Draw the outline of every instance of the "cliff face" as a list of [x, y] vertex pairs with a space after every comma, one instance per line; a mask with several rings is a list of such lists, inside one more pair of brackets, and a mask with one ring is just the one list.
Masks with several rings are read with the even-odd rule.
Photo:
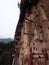
[[46, 15], [48, 18], [49, 21], [49, 0], [44, 0], [42, 1], [43, 3]]
[[[26, 65], [28, 61], [29, 62], [28, 60], [26, 60], [28, 57], [31, 57], [29, 55], [30, 54], [30, 51], [31, 53], [35, 53], [35, 54], [33, 54], [33, 58], [34, 60], [33, 63], [35, 63], [35, 65], [38, 65], [38, 63], [37, 62], [39, 62], [40, 63], [40, 61], [36, 59], [37, 61], [35, 61], [35, 58], [39, 58], [40, 59], [40, 57], [42, 58], [42, 57], [44, 57], [44, 60], [43, 59], [41, 59], [41, 62], [42, 64], [41, 65], [48, 65], [46, 64], [49, 57], [49, 24], [48, 23], [47, 17], [49, 19], [49, 16], [48, 17], [49, 13], [48, 13], [49, 11], [48, 11], [49, 10], [49, 4], [48, 4], [49, 2], [45, 0], [45, 1], [42, 1], [44, 8], [42, 7], [42, 5], [40, 5], [40, 3], [37, 4], [37, 7], [35, 6], [35, 7], [31, 8], [30, 12], [32, 13], [30, 14], [27, 12], [27, 14], [24, 20], [24, 24], [23, 27], [21, 31], [22, 34], [21, 34], [21, 42], [22, 42], [22, 46], [20, 47], [19, 63], [20, 63], [20, 65], [22, 65], [22, 63], [24, 63], [23, 65]], [[24, 62], [21, 60], [22, 59], [24, 60]], [[41, 56], [39, 57], [39, 55]], [[29, 14], [29, 17], [28, 14]], [[45, 15], [45, 14], [47, 14]], [[31, 50], [33, 50], [31, 51]], [[41, 53], [39, 54], [39, 53]], [[45, 53], [43, 54], [43, 53]], [[47, 54], [45, 55], [45, 54]], [[44, 61], [44, 60], [46, 60]], [[25, 61], [27, 61], [25, 62]], [[45, 62], [46, 61], [46, 63]], [[43, 63], [44, 62], [44, 64]], [[37, 54], [36, 54], [37, 53]], [[42, 54], [42, 55], [41, 55]], [[43, 61], [43, 62], [42, 61]], [[37, 63], [37, 64], [36, 64]], [[31, 65], [31, 64], [30, 64]], [[39, 65], [40, 65], [40, 64]]]
[[[49, 21], [49, 0], [42, 0], [43, 5], [44, 7], [45, 13]], [[17, 26], [17, 30], [16, 31], [20, 29], [22, 26], [22, 24], [21, 19]], [[20, 26], [20, 24], [21, 24], [21, 25]]]
[[[24, 56], [24, 59], [23, 60], [24, 60], [25, 58], [27, 59], [26, 57], [25, 54], [28, 54], [29, 52], [28, 50], [29, 49], [29, 46], [28, 45], [30, 45], [30, 41], [31, 41], [31, 47], [33, 45], [33, 48], [32, 48], [33, 52], [37, 52], [37, 53], [40, 52], [40, 53], [43, 53], [43, 49], [44, 49], [44, 54], [46, 52], [45, 48], [47, 48], [48, 50], [49, 46], [48, 46], [49, 44], [48, 45], [44, 42], [47, 41], [47, 28], [49, 29], [48, 27], [49, 27], [48, 22], [47, 22], [47, 18], [48, 18], [49, 21], [49, 1], [48, 0], [42, 0], [43, 6], [44, 6], [44, 9], [43, 8], [42, 9], [39, 8], [40, 9], [40, 13], [42, 14], [40, 16], [42, 17], [38, 19], [43, 19], [43, 21], [40, 22], [40, 24], [38, 24], [40, 28], [38, 31], [36, 29], [34, 30], [34, 23], [29, 23], [27, 22], [27, 23], [22, 24], [22, 21], [20, 17], [20, 21], [18, 21], [18, 25], [17, 25], [17, 28], [15, 33], [15, 39], [14, 40], [15, 40], [15, 50], [18, 54], [20, 53], [19, 62], [20, 62], [20, 64], [22, 65], [21, 63], [22, 61], [21, 61], [22, 56]], [[36, 14], [34, 12], [32, 12], [32, 15], [29, 16], [29, 18], [26, 16], [26, 18], [27, 20], [24, 21], [30, 21], [30, 18], [33, 19], [33, 16], [32, 16], [33, 14], [34, 13], [34, 15]], [[32, 38], [34, 37], [34, 42]], [[26, 35], [30, 35], [28, 37]], [[48, 54], [49, 54], [49, 51], [48, 51]], [[44, 34], [43, 36], [41, 35]], [[45, 21], [44, 23], [43, 21]], [[27, 32], [26, 34], [25, 32]], [[32, 32], [34, 33], [32, 34]], [[39, 39], [39, 37], [41, 38]], [[44, 37], [43, 39], [42, 37]], [[42, 45], [41, 43], [43, 43]], [[22, 46], [20, 46], [21, 44]], [[44, 18], [47, 17], [47, 18]], [[46, 19], [46, 22], [45, 19]], [[39, 22], [38, 20], [37, 21]], [[45, 33], [46, 33], [46, 36]], [[43, 11], [43, 10], [45, 10]], [[45, 15], [46, 14], [46, 16]], [[22, 26], [22, 25], [24, 25]], [[41, 28], [43, 28], [41, 29]], [[24, 30], [24, 29], [26, 29]], [[49, 30], [48, 31], [49, 32]], [[38, 34], [37, 33], [38, 32]], [[38, 36], [38, 35], [40, 35]], [[18, 43], [20, 43], [18, 44]], [[23, 43], [23, 45], [22, 44]], [[43, 55], [43, 56], [45, 56]], [[43, 61], [43, 59], [42, 60]], [[36, 10], [35, 10], [36, 11]], [[38, 11], [38, 10], [37, 11]], [[39, 13], [39, 12], [38, 12]], [[32, 17], [32, 18], [31, 17]], [[33, 20], [34, 21], [34, 20]], [[24, 26], [24, 27], [23, 26]], [[22, 27], [23, 27], [23, 28]], [[22, 28], [22, 29], [21, 28]], [[46, 31], [45, 30], [46, 30]], [[34, 31], [34, 32], [33, 31]], [[48, 33], [49, 34], [49, 33]], [[48, 36], [49, 36], [49, 35]], [[33, 36], [33, 37], [32, 36]], [[35, 36], [35, 37], [34, 36]], [[49, 37], [48, 37], [49, 38]], [[20, 42], [21, 41], [21, 42]], [[40, 44], [39, 44], [40, 43]], [[20, 47], [21, 47], [21, 48]], [[20, 49], [19, 48], [20, 48]], [[28, 55], [27, 55], [28, 56]], [[42, 57], [42, 56], [41, 56]], [[44, 58], [45, 58], [45, 57]], [[36, 65], [36, 64], [35, 65]]]
[[[21, 20], [22, 16], [20, 19], [20, 21], [18, 21], [18, 23], [15, 34], [15, 40], [16, 38], [15, 43], [19, 43], [16, 41], [19, 41], [21, 36], [21, 29], [23, 25]], [[42, 0], [42, 1], [44, 8], [45, 13], [49, 21], [49, 0]]]

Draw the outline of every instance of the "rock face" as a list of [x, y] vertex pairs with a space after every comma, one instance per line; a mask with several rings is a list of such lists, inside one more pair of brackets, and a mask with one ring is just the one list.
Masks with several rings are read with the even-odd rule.
[[49, 0], [44, 0], [42, 1], [44, 6], [45, 12], [48, 18], [49, 21]]
[[[23, 23], [19, 21], [17, 27], [15, 34], [14, 41], [15, 39], [15, 45], [14, 43], [15, 47], [16, 54], [19, 59], [19, 65], [30, 65], [32, 64], [30, 64], [32, 60], [33, 64], [32, 65], [34, 64], [35, 65], [40, 65], [41, 62], [41, 65], [47, 65], [47, 61], [49, 60], [49, 21], [48, 23], [49, 17], [49, 1], [47, 0], [43, 0], [41, 5], [41, 3], [37, 3], [39, 4], [35, 6], [36, 7], [31, 8], [30, 13], [28, 13], [28, 10], [25, 15], [25, 20], [24, 18]], [[32, 55], [33, 59], [31, 57]], [[19, 53], [19, 57], [18, 55]]]

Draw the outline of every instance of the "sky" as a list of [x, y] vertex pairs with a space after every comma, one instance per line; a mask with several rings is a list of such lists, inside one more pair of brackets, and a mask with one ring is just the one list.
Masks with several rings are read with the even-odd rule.
[[17, 3], [21, 1], [18, 0], [0, 0], [0, 38], [14, 38], [15, 31], [19, 18], [20, 11], [17, 5], [19, 4]]

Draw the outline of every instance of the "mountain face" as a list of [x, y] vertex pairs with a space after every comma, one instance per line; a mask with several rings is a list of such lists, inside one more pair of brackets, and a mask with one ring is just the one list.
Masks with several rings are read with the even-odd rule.
[[49, 21], [49, 0], [42, 0], [42, 1], [44, 8], [45, 13]]
[[9, 42], [14, 40], [10, 38], [1, 39], [0, 37], [0, 42], [8, 43]]

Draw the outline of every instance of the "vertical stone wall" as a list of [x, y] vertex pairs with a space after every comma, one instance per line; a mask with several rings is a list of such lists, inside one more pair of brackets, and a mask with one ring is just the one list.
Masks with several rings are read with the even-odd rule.
[[[22, 23], [18, 25], [18, 28], [15, 34], [15, 49], [17, 49], [17, 46], [19, 50], [19, 61], [20, 61], [20, 65], [22, 65], [22, 62], [23, 62], [23, 65], [26, 65], [26, 64], [24, 64], [25, 59], [27, 59], [26, 54], [28, 56], [28, 54], [30, 50], [30, 47], [32, 47], [32, 52], [34, 52], [34, 53], [43, 53], [42, 50], [46, 48], [49, 49], [49, 23], [48, 20], [49, 20], [49, 1], [48, 0], [42, 0], [42, 3], [43, 3], [42, 9], [40, 6], [39, 11], [37, 10], [37, 11], [35, 11], [35, 8], [31, 10], [32, 13], [28, 16], [28, 11], [26, 15], [26, 19], [24, 19], [24, 23], [22, 29], [20, 29], [21, 28], [21, 25]], [[36, 19], [37, 18], [37, 20], [34, 22], [34, 19]], [[49, 51], [46, 52], [49, 54]], [[34, 18], [36, 16], [36, 18]], [[39, 39], [39, 37], [41, 38]], [[20, 47], [18, 47], [19, 45]], [[34, 15], [37, 14], [37, 15]], [[44, 6], [44, 8], [43, 7]], [[43, 9], [45, 9], [43, 10]], [[47, 14], [45, 15], [45, 14]], [[38, 16], [38, 15], [40, 15]], [[40, 17], [38, 18], [38, 17]], [[29, 19], [27, 20], [27, 19]], [[39, 21], [41, 21], [39, 22]], [[36, 24], [38, 24], [36, 25]], [[37, 29], [39, 29], [37, 30]], [[36, 12], [36, 13], [35, 13]], [[48, 18], [48, 19], [47, 19]], [[36, 22], [36, 23], [35, 22]], [[21, 45], [21, 46], [20, 46]]]

